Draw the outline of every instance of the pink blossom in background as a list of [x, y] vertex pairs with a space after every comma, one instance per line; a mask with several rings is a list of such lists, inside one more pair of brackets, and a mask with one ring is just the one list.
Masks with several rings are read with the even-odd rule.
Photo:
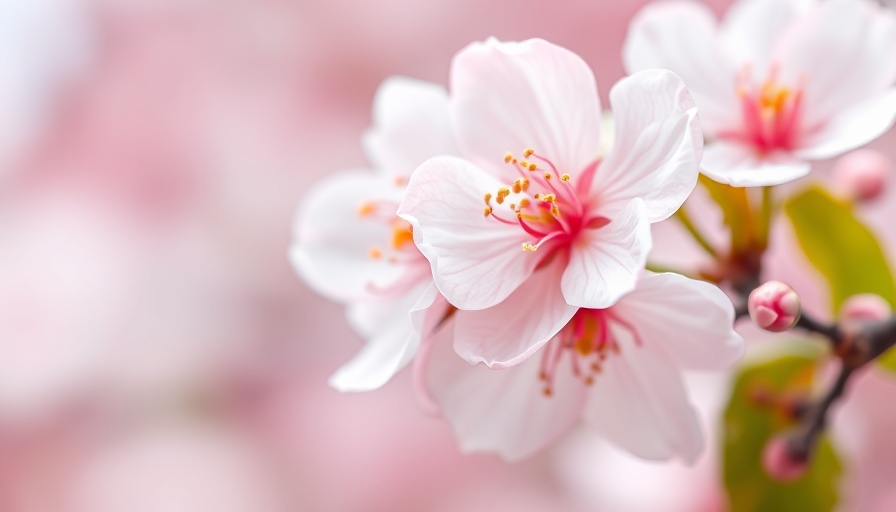
[[776, 185], [807, 175], [811, 166], [806, 161], [830, 158], [875, 139], [892, 126], [896, 115], [896, 61], [879, 57], [896, 52], [896, 14], [867, 0], [798, 1], [740, 0], [729, 9], [720, 25], [710, 10], [695, 1], [660, 2], [646, 7], [633, 19], [623, 52], [628, 71], [665, 66], [680, 74], [693, 92], [707, 135], [714, 141], [707, 146], [702, 163], [703, 172], [715, 180], [737, 186]]

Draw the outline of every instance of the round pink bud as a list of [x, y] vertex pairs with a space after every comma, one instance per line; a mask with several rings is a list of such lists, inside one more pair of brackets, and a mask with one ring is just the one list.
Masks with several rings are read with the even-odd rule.
[[791, 481], [796, 479], [803, 475], [808, 467], [808, 461], [802, 458], [793, 455], [790, 451], [788, 447], [786, 438], [780, 437], [775, 437], [766, 444], [762, 457], [763, 466], [768, 475], [777, 480], [782, 481]]
[[835, 187], [843, 195], [851, 200], [858, 201], [870, 201], [881, 195], [885, 188], [887, 176], [891, 171], [892, 163], [888, 156], [879, 151], [868, 149], [861, 149], [849, 153], [841, 157], [835, 162], [833, 174]]
[[756, 288], [750, 295], [748, 301], [748, 308], [750, 316], [755, 323], [764, 330], [772, 332], [783, 332], [794, 326], [800, 315], [800, 298], [790, 286], [778, 281], [769, 281]]
[[849, 297], [842, 305], [840, 311], [840, 316], [841, 320], [873, 321], [886, 319], [893, 313], [889, 303], [879, 295], [873, 294], [860, 294]]

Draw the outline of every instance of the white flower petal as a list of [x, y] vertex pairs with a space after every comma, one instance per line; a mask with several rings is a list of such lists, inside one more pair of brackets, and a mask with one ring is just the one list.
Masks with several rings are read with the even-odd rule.
[[674, 213], [694, 189], [699, 171], [699, 165], [703, 144], [703, 135], [697, 117], [697, 110], [681, 78], [667, 70], [646, 70], [634, 74], [618, 82], [610, 92], [610, 101], [614, 115], [615, 128], [613, 149], [599, 167], [593, 179], [592, 190], [598, 199], [599, 211], [611, 219], [614, 212], [622, 209], [635, 197], [644, 199], [650, 221], [654, 222], [665, 219]]
[[580, 307], [598, 309], [609, 307], [625, 294], [634, 289], [637, 280], [646, 263], [646, 259], [651, 247], [650, 225], [643, 201], [634, 198], [620, 214], [607, 225], [597, 229], [584, 229], [572, 249], [569, 263], [562, 277], [561, 284], [563, 295], [568, 303]]
[[404, 368], [417, 352], [421, 338], [419, 331], [414, 329], [413, 322], [421, 324], [426, 312], [433, 305], [438, 294], [431, 282], [423, 281], [398, 300], [377, 302], [366, 304], [356, 304], [349, 310], [355, 326], [363, 325], [365, 331], [373, 331], [365, 345], [355, 357], [336, 371], [329, 380], [330, 386], [342, 392], [362, 392], [379, 388], [387, 382], [399, 371]]
[[449, 103], [447, 91], [441, 85], [402, 77], [391, 77], [384, 81], [376, 93], [373, 111], [373, 126], [364, 134], [363, 143], [367, 156], [376, 169], [391, 176], [409, 177], [413, 170], [428, 158], [445, 154], [457, 154], [449, 116]]
[[841, 112], [828, 120], [815, 132], [807, 135], [801, 142], [802, 148], [795, 152], [796, 157], [808, 159], [823, 159], [832, 157], [861, 146], [877, 138], [891, 128], [896, 120], [896, 88], [891, 88], [881, 95], [868, 99]]
[[538, 350], [566, 325], [579, 308], [567, 304], [560, 289], [560, 280], [566, 263], [557, 258], [545, 267], [535, 271], [530, 278], [500, 304], [482, 311], [456, 311], [455, 316], [455, 351], [471, 364], [484, 363], [491, 368], [504, 368], [518, 364]]
[[359, 216], [358, 209], [362, 204], [379, 200], [389, 201], [397, 205], [401, 198], [402, 189], [381, 176], [377, 176], [368, 171], [347, 171], [331, 177], [312, 189], [302, 201], [294, 225], [294, 236], [289, 256], [296, 271], [313, 290], [333, 300], [346, 301], [370, 297], [369, 285], [387, 286], [403, 277], [408, 270], [405, 266], [392, 264], [382, 259], [374, 259], [369, 256], [370, 247], [381, 246], [389, 241], [392, 232], [387, 223]]
[[646, 275], [640, 280], [636, 289], [624, 297], [614, 306], [612, 311], [634, 326], [645, 343], [655, 344], [673, 360], [683, 367], [698, 370], [725, 370], [742, 357], [744, 350], [744, 341], [734, 330], [734, 308], [729, 298], [717, 287], [709, 283], [690, 279], [676, 273]]
[[505, 43], [490, 39], [482, 43], [470, 44], [455, 57], [451, 73], [451, 95], [453, 120], [460, 147], [473, 162], [500, 176], [511, 171], [503, 159], [506, 152], [521, 153], [530, 146], [539, 154], [551, 160], [560, 170], [574, 175], [596, 159], [600, 132], [600, 107], [595, 80], [587, 64], [574, 53], [538, 38], [516, 43]]
[[547, 447], [568, 431], [578, 422], [585, 399], [585, 386], [568, 372], [558, 371], [550, 397], [543, 393], [543, 383], [539, 378], [540, 357], [532, 357], [521, 364], [508, 369], [491, 370], [483, 366], [470, 366], [455, 354], [448, 343], [440, 343], [434, 347], [428, 371], [430, 389], [444, 417], [452, 427], [464, 452], [484, 451], [496, 452], [508, 460], [519, 460]]
[[869, 98], [877, 96], [896, 81], [896, 59], [883, 57], [896, 54], [896, 13], [865, 0], [830, 0], [822, 2], [798, 22], [788, 33], [776, 50], [776, 58], [781, 64], [782, 79], [791, 84], [804, 83], [804, 109], [802, 122], [805, 129], [812, 130], [842, 111]]
[[[685, 462], [693, 463], [703, 448], [703, 438], [694, 408], [688, 400], [681, 376], [675, 366], [661, 354], [635, 345], [622, 336], [616, 336], [622, 343], [620, 354], [611, 356], [605, 363], [602, 372], [595, 378], [583, 415], [586, 422], [613, 443], [635, 455], [646, 459], [663, 460], [680, 456]], [[614, 327], [614, 334], [621, 334], [622, 330]]]
[[705, 147], [701, 164], [703, 174], [718, 182], [738, 187], [766, 186], [782, 184], [805, 176], [810, 172], [811, 166], [790, 153], [780, 152], [763, 155], [759, 154], [753, 147], [731, 142], [718, 140]]
[[[399, 209], [399, 215], [412, 224], [416, 245], [430, 261], [436, 285], [447, 300], [460, 309], [485, 309], [501, 302], [529, 277], [539, 261], [538, 253], [522, 251], [522, 244], [530, 241], [530, 237], [517, 225], [508, 225], [483, 215], [485, 193], [494, 193], [502, 185], [493, 177], [466, 161], [455, 157], [437, 157], [426, 162], [415, 171], [409, 182], [405, 198]], [[515, 214], [507, 208], [499, 208], [493, 203], [496, 212], [509, 219], [516, 219]]]
[[720, 31], [721, 44], [737, 69], [749, 64], [754, 77], [766, 77], [776, 44], [813, 2], [794, 0], [738, 0], [730, 6], [722, 23]]
[[717, 39], [717, 25], [715, 17], [708, 7], [698, 2], [673, 0], [648, 4], [638, 12], [631, 22], [623, 50], [623, 60], [629, 73], [654, 68], [666, 68], [679, 75], [683, 79], [700, 110], [700, 119], [705, 131], [712, 133], [730, 127], [736, 120], [738, 104], [734, 84], [735, 66], [721, 52]]

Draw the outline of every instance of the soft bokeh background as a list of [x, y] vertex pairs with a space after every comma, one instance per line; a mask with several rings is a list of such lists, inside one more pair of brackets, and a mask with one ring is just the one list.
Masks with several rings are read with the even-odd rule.
[[[292, 273], [286, 257], [294, 211], [310, 186], [331, 172], [366, 165], [359, 142], [377, 85], [389, 75], [400, 74], [447, 84], [450, 57], [469, 42], [493, 35], [505, 40], [541, 36], [579, 52], [594, 69], [603, 95], [623, 73], [619, 52], [629, 19], [645, 1], [600, 1], [384, 0], [0, 0], [0, 510], [13, 512], [230, 511], [400, 511], [719, 510], [723, 507], [714, 446], [695, 468], [639, 462], [579, 431], [555, 450], [511, 466], [490, 455], [459, 455], [448, 427], [418, 412], [405, 374], [369, 395], [342, 395], [326, 387], [327, 377], [361, 345], [345, 324], [341, 307], [314, 296]], [[874, 406], [896, 397], [894, 386], [872, 377], [862, 381], [871, 390], [849, 404], [848, 443], [863, 484], [848, 483], [857, 511], [886, 507], [888, 480], [879, 476], [896, 447], [884, 437], [896, 418]], [[809, 287], [811, 304], [824, 304], [820, 287], [792, 250], [785, 227], [775, 271]], [[711, 431], [725, 397], [725, 378], [695, 376], [690, 382]], [[688, 259], [695, 254], [672, 225], [657, 233], [671, 258]], [[870, 221], [883, 231], [896, 206], [892, 200], [867, 212]], [[896, 248], [896, 237], [890, 225], [888, 245]], [[874, 147], [891, 148], [892, 135]], [[709, 2], [720, 13], [728, 2]]]

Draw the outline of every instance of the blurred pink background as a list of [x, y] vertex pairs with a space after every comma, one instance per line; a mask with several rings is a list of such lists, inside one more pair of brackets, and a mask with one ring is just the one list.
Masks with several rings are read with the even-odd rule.
[[[493, 456], [459, 454], [448, 427], [418, 412], [406, 373], [379, 391], [347, 396], [327, 388], [327, 377], [361, 345], [344, 322], [342, 308], [315, 296], [294, 276], [286, 257], [294, 211], [309, 187], [328, 173], [366, 165], [358, 139], [369, 123], [373, 93], [383, 79], [396, 73], [446, 84], [451, 56], [469, 42], [491, 36], [509, 40], [540, 36], [579, 52], [595, 70], [602, 95], [623, 75], [620, 52], [628, 20], [645, 1], [537, 2], [380, 0], [291, 1], [283, 0], [7, 0], [0, 4], [0, 461], [0, 511], [297, 511], [659, 510], [722, 510], [714, 448], [695, 469], [639, 462], [580, 433], [532, 460], [509, 466]], [[874, 409], [871, 394], [853, 404], [846, 426], [868, 434], [852, 438], [850, 453], [862, 454], [895, 418], [863, 419], [863, 410]], [[724, 399], [725, 380], [703, 376], [691, 383], [712, 428]], [[779, 272], [822, 292], [787, 243], [786, 226]], [[672, 226], [657, 234], [675, 260], [691, 256]], [[888, 498], [884, 483], [851, 493], [872, 509]], [[867, 212], [879, 229], [896, 208], [891, 200]], [[892, 400], [893, 385], [872, 381], [874, 396]], [[878, 460], [855, 465], [872, 469], [888, 462]], [[720, 13], [728, 2], [718, 0], [709, 4]], [[893, 146], [891, 135], [874, 147]]]

